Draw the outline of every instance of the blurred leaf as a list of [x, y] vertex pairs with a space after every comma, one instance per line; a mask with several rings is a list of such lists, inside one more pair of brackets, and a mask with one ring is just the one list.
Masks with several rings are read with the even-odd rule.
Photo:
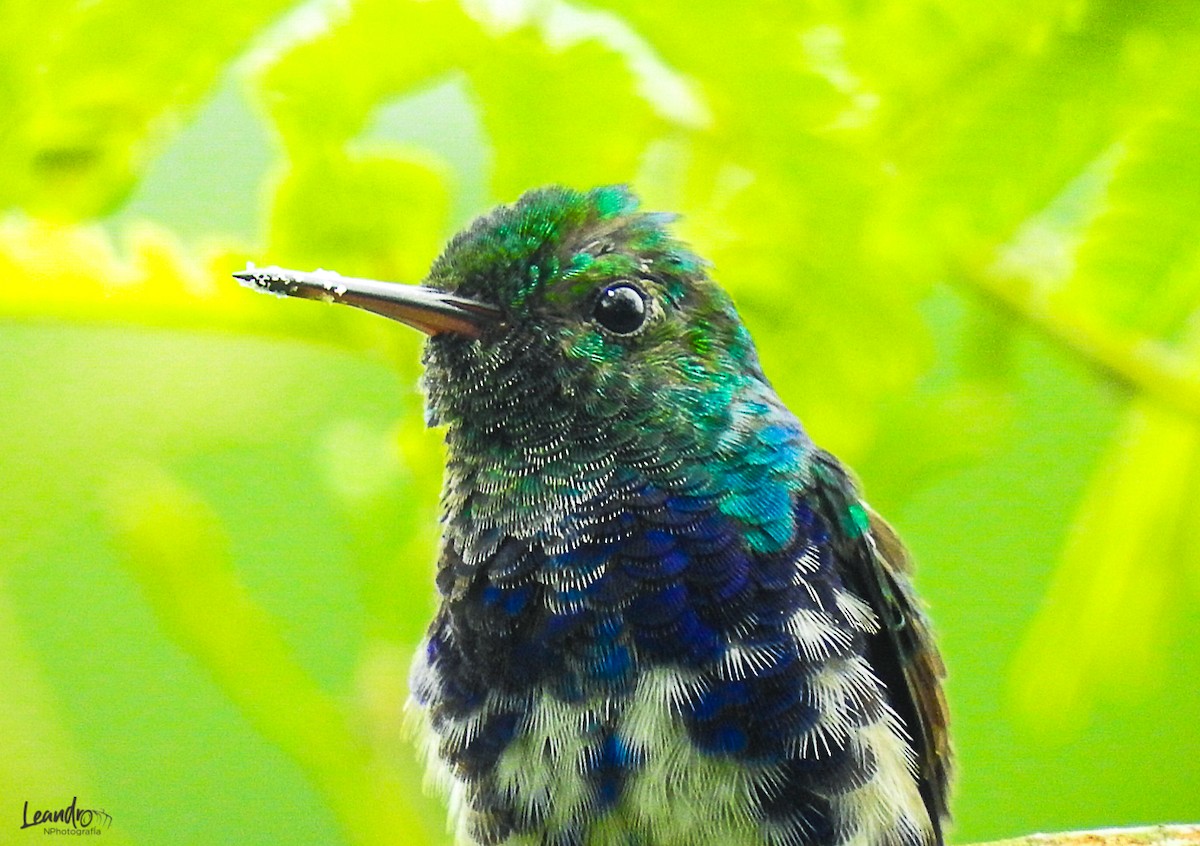
[[[273, 196], [270, 255], [273, 263], [335, 268], [340, 272], [412, 283], [423, 278], [446, 235], [449, 201], [444, 170], [431, 150], [421, 155], [389, 145], [358, 142], [377, 109], [471, 61], [485, 43], [482, 29], [455, 3], [439, 1], [397, 3], [362, 0], [335, 14], [326, 29], [285, 43], [257, 72], [257, 93], [274, 121], [290, 160]], [[330, 90], [342, 93], [330, 99]]]
[[666, 127], [637, 93], [634, 77], [619, 55], [592, 39], [561, 50], [551, 49], [537, 29], [525, 28], [502, 38], [466, 68], [473, 89], [479, 97], [483, 118], [495, 146], [494, 196], [510, 200], [537, 185], [556, 183], [583, 188], [595, 185], [631, 181], [648, 143]]
[[243, 288], [228, 274], [246, 266], [246, 253], [216, 249], [192, 254], [167, 231], [149, 224], [133, 228], [122, 251], [101, 227], [50, 223], [11, 216], [0, 220], [0, 297], [0, 319], [127, 325], [153, 329], [226, 331], [339, 345], [376, 355], [389, 362], [411, 359], [397, 356], [397, 350], [410, 350], [414, 339], [393, 331], [380, 331], [385, 321], [365, 321], [345, 308], [281, 308], [277, 300]]
[[732, 149], [750, 144], [763, 154], [786, 150], [797, 133], [827, 127], [847, 103], [846, 94], [838, 92], [803, 49], [803, 33], [827, 19], [815, 9], [806, 5], [766, 0], [745, 4], [698, 4], [675, 0], [645, 4], [630, 0], [601, 0], [588, 4], [614, 12], [637, 31], [673, 67], [697, 81], [714, 114], [713, 134]]
[[[276, 198], [273, 249], [300, 262], [339, 262], [339, 269], [413, 280], [422, 277], [446, 231], [444, 215], [447, 201], [431, 170], [394, 151], [362, 152], [354, 142], [373, 112], [388, 101], [454, 70], [465, 71], [480, 99], [483, 117], [497, 147], [496, 195], [510, 200], [537, 183], [559, 182], [585, 186], [602, 182], [631, 180], [648, 139], [661, 127], [647, 104], [635, 95], [632, 75], [615, 53], [592, 40], [556, 52], [538, 31], [527, 28], [487, 43], [479, 26], [452, 3], [407, 3], [401, 15], [394, 4], [362, 1], [318, 37], [291, 47], [260, 73], [260, 87], [293, 162]], [[325, 96], [331, 84], [351, 94], [330, 104]], [[403, 247], [413, 260], [396, 259]], [[535, 99], [528, 94], [537, 87], [544, 92]]]
[[916, 395], [884, 406], [879, 433], [868, 454], [856, 466], [868, 482], [867, 489], [873, 505], [886, 513], [904, 503], [920, 485], [979, 460], [994, 449], [1009, 425], [1012, 417], [1012, 400], [1009, 394], [984, 383], [964, 381], [953, 388], [938, 391], [922, 390]]
[[833, 4], [846, 35], [848, 58], [873, 88], [887, 93], [884, 104], [890, 114], [913, 116], [943, 106], [937, 95], [964, 84], [981, 70], [1003, 64], [1021, 64], [1035, 58], [1054, 38], [1076, 29], [1091, 5], [1069, 0], [1013, 0], [1004, 3], [966, 2], [959, 0], [894, 0], [869, 4]]
[[[889, 114], [889, 136], [895, 140], [895, 155], [916, 196], [922, 214], [912, 221], [922, 225], [932, 224], [941, 237], [961, 241], [965, 250], [971, 238], [1006, 239], [1024, 219], [1039, 211], [1121, 135], [1126, 122], [1156, 107], [1164, 84], [1175, 72], [1173, 59], [1187, 55], [1198, 27], [1195, 10], [1171, 3], [1128, 4], [1111, 2], [1085, 5], [1082, 15], [1031, 19], [1028, 42], [986, 46], [976, 57], [965, 52], [962, 63], [939, 90], [915, 90], [887, 100], [896, 111]], [[1163, 61], [1145, 62], [1137, 47], [1147, 41], [1159, 43]]]
[[[6, 753], [0, 763], [0, 794], [9, 798], [14, 811], [18, 801], [28, 801], [32, 807], [61, 807], [68, 803], [66, 795], [78, 796], [80, 807], [110, 807], [105, 786], [96, 784], [86, 762], [80, 759], [75, 740], [65, 728], [51, 689], [44, 678], [37, 656], [25, 644], [9, 598], [0, 592], [0, 673], [6, 678], [20, 681], [5, 692], [5, 708], [0, 709], [0, 737], [5, 739]], [[105, 828], [106, 842], [129, 843], [125, 833], [118, 828]], [[15, 819], [10, 824], [16, 829]]]
[[1156, 335], [1177, 331], [1200, 297], [1200, 269], [1195, 265], [1200, 254], [1200, 157], [1196, 156], [1200, 125], [1200, 67], [1194, 47], [1189, 53], [1158, 58], [1170, 61], [1179, 81], [1178, 92], [1169, 92], [1149, 115], [1132, 128], [1119, 143], [1121, 154], [1106, 194], [1102, 212], [1086, 232], [1076, 258], [1077, 268], [1069, 289], [1082, 307], [1098, 311], [1122, 324], [1138, 326]]
[[189, 256], [168, 232], [148, 225], [132, 231], [127, 256], [121, 256], [104, 230], [98, 227], [48, 223], [12, 216], [0, 221], [0, 276], [7, 281], [0, 289], [0, 312], [7, 317], [52, 318], [82, 320], [108, 320], [163, 326], [235, 325], [257, 319], [277, 321], [278, 315], [212, 272], [207, 263], [222, 263], [234, 270], [242, 263], [219, 253], [204, 258]]
[[256, 86], [291, 159], [302, 163], [309, 157], [322, 158], [340, 150], [362, 131], [373, 111], [386, 101], [413, 91], [469, 63], [486, 45], [485, 34], [476, 21], [467, 15], [459, 4], [445, 0], [358, 0], [335, 12], [329, 25], [313, 35], [300, 35], [284, 43], [257, 73]]
[[363, 582], [362, 598], [370, 618], [366, 623], [369, 634], [381, 642], [414, 643], [422, 636], [426, 621], [433, 611], [433, 598], [424, 591], [414, 591], [412, 585], [425, 585], [432, 573], [440, 527], [438, 499], [443, 453], [440, 434], [423, 428], [415, 402], [410, 413], [386, 431], [370, 430], [359, 420], [343, 420], [322, 437], [321, 466], [341, 517], [355, 541], [353, 562]]
[[111, 0], [89, 3], [49, 3], [9, 0], [0, 9], [0, 95], [8, 115], [0, 125], [0, 211], [17, 205], [40, 215], [79, 220], [109, 211], [130, 189], [139, 171], [189, 107], [205, 94], [250, 38], [290, 4], [277, 1], [160, 4], [142, 0]]
[[426, 164], [387, 153], [350, 154], [308, 159], [295, 163], [275, 193], [272, 209], [270, 263], [303, 268], [331, 267], [344, 274], [415, 283], [424, 277], [445, 233], [448, 201], [441, 173]]
[[1172, 586], [1181, 576], [1172, 570], [1178, 536], [1181, 524], [1200, 453], [1200, 423], [1145, 401], [1136, 404], [1089, 485], [1069, 534], [1060, 565], [1042, 607], [1027, 634], [1010, 671], [1010, 687], [1016, 712], [1029, 725], [1062, 733], [1077, 731], [1086, 721], [1097, 700], [1105, 696], [1148, 697], [1144, 688], [1154, 676], [1178, 596]]
[[401, 798], [417, 793], [420, 779], [377, 760], [369, 743], [352, 729], [347, 708], [319, 689], [284, 644], [278, 624], [244, 591], [231, 567], [221, 526], [208, 507], [175, 481], [153, 467], [133, 467], [114, 479], [106, 492], [115, 533], [128, 554], [131, 568], [168, 632], [190, 651], [263, 733], [298, 761], [328, 798], [353, 843], [393, 844], [396, 832], [420, 832], [423, 821]]

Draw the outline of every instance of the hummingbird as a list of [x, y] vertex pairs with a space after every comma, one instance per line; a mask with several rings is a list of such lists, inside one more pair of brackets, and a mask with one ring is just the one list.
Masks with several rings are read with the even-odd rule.
[[234, 275], [267, 292], [354, 305], [426, 332], [423, 384], [429, 425], [444, 427], [447, 448], [436, 581], [438, 609], [412, 664], [410, 701], [432, 776], [448, 793], [458, 843], [498, 846], [942, 846], [952, 765], [943, 664], [910, 578], [910, 560], [892, 528], [867, 505], [848, 469], [814, 443], [771, 386], [735, 306], [701, 259], [672, 234], [673, 214], [643, 212], [629, 188], [611, 185], [583, 192], [557, 186], [534, 190], [482, 217], [450, 241], [420, 287], [268, 267]]

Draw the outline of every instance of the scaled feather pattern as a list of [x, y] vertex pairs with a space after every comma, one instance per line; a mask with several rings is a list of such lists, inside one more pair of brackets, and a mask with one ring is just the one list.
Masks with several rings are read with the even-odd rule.
[[436, 580], [441, 605], [413, 665], [411, 706], [425, 738], [431, 772], [451, 796], [453, 821], [461, 843], [555, 846], [765, 844], [776, 846], [934, 846], [942, 842], [951, 765], [942, 664], [909, 581], [907, 558], [891, 529], [865, 505], [847, 471], [811, 441], [764, 377], [749, 333], [705, 264], [669, 233], [670, 215], [642, 213], [628, 190], [610, 186], [583, 193], [560, 188], [537, 190], [481, 219], [450, 243], [424, 283], [428, 288], [489, 306], [492, 317], [473, 335], [439, 331], [426, 344], [424, 381], [430, 422], [445, 427], [448, 453], [443, 499], [443, 536]]

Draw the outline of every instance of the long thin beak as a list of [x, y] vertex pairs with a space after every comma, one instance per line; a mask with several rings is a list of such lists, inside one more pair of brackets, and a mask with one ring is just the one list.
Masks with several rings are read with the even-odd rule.
[[450, 332], [472, 338], [480, 338], [485, 327], [499, 320], [500, 310], [490, 305], [421, 286], [405, 285], [344, 276], [330, 271], [301, 272], [272, 266], [263, 268], [250, 266], [246, 270], [232, 274], [247, 287], [280, 296], [289, 296], [351, 305], [399, 321], [431, 335]]

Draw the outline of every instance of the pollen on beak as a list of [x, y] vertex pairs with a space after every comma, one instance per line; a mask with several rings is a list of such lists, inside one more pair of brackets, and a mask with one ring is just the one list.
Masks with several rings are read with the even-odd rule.
[[499, 321], [500, 311], [494, 306], [427, 287], [342, 276], [332, 271], [301, 272], [272, 266], [263, 268], [248, 266], [246, 270], [232, 274], [245, 286], [267, 293], [351, 305], [403, 323], [432, 336], [444, 333], [452, 333], [471, 338], [479, 338], [486, 327]]

